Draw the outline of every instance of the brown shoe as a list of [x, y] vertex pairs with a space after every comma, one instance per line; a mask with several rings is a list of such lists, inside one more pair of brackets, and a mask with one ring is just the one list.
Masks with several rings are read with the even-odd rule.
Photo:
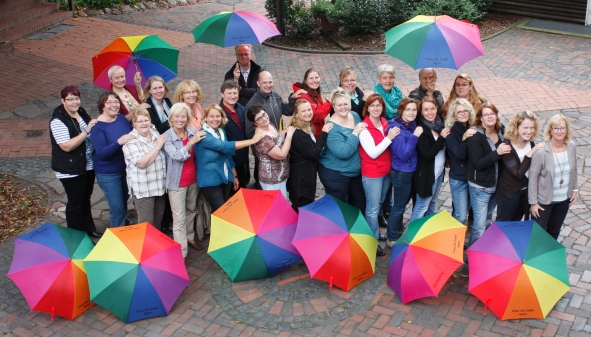
[[202, 250], [203, 248], [203, 246], [198, 242], [191, 240], [188, 241], [188, 246], [194, 249], [198, 250]]

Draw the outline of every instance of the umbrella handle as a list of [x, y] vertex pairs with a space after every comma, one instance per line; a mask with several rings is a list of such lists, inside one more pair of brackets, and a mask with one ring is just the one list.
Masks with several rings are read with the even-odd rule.
[[331, 276], [329, 282], [329, 289], [332, 290], [333, 286], [333, 276]]
[[486, 311], [488, 307], [488, 305], [490, 301], [490, 299], [489, 299], [485, 302], [484, 303], [484, 311]]
[[51, 315], [51, 319], [52, 323], [54, 321], [55, 311], [55, 306], [53, 306], [52, 309]]

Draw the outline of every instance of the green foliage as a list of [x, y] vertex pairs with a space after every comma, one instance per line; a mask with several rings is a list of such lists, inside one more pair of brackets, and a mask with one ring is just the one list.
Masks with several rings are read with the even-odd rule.
[[59, 9], [62, 10], [69, 10], [69, 5], [68, 0], [48, 0], [48, 2], [58, 3], [59, 5]]
[[299, 1], [292, 4], [292, 6], [286, 7], [285, 16], [285, 36], [292, 38], [308, 39], [318, 32], [319, 25], [317, 20], [313, 16], [309, 7], [305, 3], [304, 1]]
[[100, 8], [117, 7], [121, 5], [129, 5], [134, 4], [138, 2], [138, 0], [76, 0], [76, 6], [81, 7]]
[[487, 13], [479, 11], [477, 7], [469, 0], [423, 0], [416, 5], [412, 16], [421, 15], [448, 15], [459, 20], [466, 20], [473, 22], [483, 17]]
[[373, 33], [379, 33], [384, 32], [392, 20], [392, 13], [390, 9], [390, 5], [388, 0], [349, 0], [349, 14], [340, 20], [346, 34]]
[[311, 11], [312, 15], [316, 18], [320, 18], [323, 14], [330, 23], [336, 23], [340, 20], [348, 16], [349, 12], [349, 0], [336, 0], [334, 4], [327, 0], [319, 0], [312, 4]]
[[486, 13], [492, 4], [493, 2], [493, 0], [469, 0], [477, 7], [478, 11]]
[[[264, 6], [267, 12], [267, 17], [272, 19], [277, 17], [276, 16], [276, 0], [266, 0]], [[284, 7], [286, 10], [292, 6], [293, 2], [293, 0], [284, 0]]]
[[413, 16], [414, 9], [417, 3], [421, 2], [423, 0], [387, 0], [388, 12], [389, 16], [388, 21], [389, 27], [383, 30], [386, 31], [391, 27], [395, 26], [410, 20]]

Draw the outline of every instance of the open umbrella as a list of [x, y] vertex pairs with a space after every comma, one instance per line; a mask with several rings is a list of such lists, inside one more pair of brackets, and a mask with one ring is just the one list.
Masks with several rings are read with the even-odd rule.
[[91, 297], [94, 302], [104, 307], [113, 313], [126, 323], [133, 321], [151, 317], [167, 315], [179, 296], [190, 281], [187, 272], [182, 254], [180, 245], [147, 223], [132, 226], [109, 228], [92, 251], [83, 261], [87, 271]]
[[267, 39], [273, 36], [281, 35], [273, 22], [259, 14], [251, 12], [237, 10], [232, 12], [222, 12], [206, 19], [192, 30], [194, 41], [216, 45], [222, 47], [236, 46], [242, 44], [261, 44]]
[[95, 305], [90, 301], [87, 277], [82, 261], [92, 249], [94, 245], [86, 233], [82, 231], [66, 228], [47, 222], [42, 226], [15, 240], [15, 253], [7, 276], [12, 279], [20, 290], [30, 306], [31, 310], [50, 313], [53, 321], [54, 314], [71, 320]]
[[234, 282], [273, 276], [285, 268], [300, 260], [300, 255], [291, 242], [296, 229], [297, 215], [279, 190], [254, 190], [242, 188], [223, 205], [211, 215], [211, 234], [208, 252], [212, 258], [216, 261]]
[[419, 298], [437, 296], [447, 280], [457, 268], [463, 264], [463, 250], [466, 227], [457, 221], [446, 211], [442, 211], [411, 222], [403, 234], [391, 249], [391, 256], [387, 282], [404, 304]]
[[395, 27], [386, 32], [386, 46], [385, 53], [397, 58], [415, 69], [432, 67], [437, 68], [447, 68], [458, 69], [465, 63], [484, 54], [479, 30], [476, 25], [457, 20], [446, 15], [438, 16], [427, 16], [419, 15], [410, 20]]
[[346, 291], [347, 291], [374, 275], [377, 242], [372, 231], [360, 210], [327, 194], [318, 200], [308, 205], [299, 208], [298, 224], [293, 243], [301, 254], [309, 270], [311, 277], [329, 282], [331, 289], [333, 284]]
[[489, 307], [501, 320], [514, 319], [539, 318], [543, 319], [558, 301], [570, 288], [566, 259], [566, 248], [559, 243], [537, 224], [533, 220], [517, 222], [493, 222], [478, 240], [471, 245], [467, 252], [469, 263], [469, 291], [484, 303], [485, 307]]
[[179, 51], [155, 35], [146, 35], [142, 36], [136, 36], [120, 37], [116, 39], [92, 58], [93, 68], [93, 78], [94, 84], [107, 90], [110, 90], [111, 84], [108, 75], [108, 70], [115, 65], [119, 65], [125, 69], [126, 77], [126, 86], [136, 88], [133, 79], [136, 72], [139, 71], [142, 75], [142, 87], [145, 83], [147, 78], [156, 75], [161, 77], [167, 82], [177, 77], [178, 72], [177, 66]]

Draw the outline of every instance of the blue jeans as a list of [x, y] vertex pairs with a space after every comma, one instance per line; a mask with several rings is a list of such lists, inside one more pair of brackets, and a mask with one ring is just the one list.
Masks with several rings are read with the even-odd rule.
[[102, 174], [96, 173], [96, 179], [106, 198], [109, 207], [110, 217], [110, 227], [118, 227], [125, 226], [126, 221], [127, 201], [129, 197], [128, 192], [129, 194], [125, 173], [117, 174]]
[[279, 190], [287, 201], [288, 199], [289, 201], [286, 186], [286, 182], [288, 181], [284, 181], [280, 183], [274, 184], [267, 184], [260, 181], [259, 182], [262, 189], [263, 190]]
[[379, 213], [381, 215], [383, 215], [383, 212], [387, 212], [389, 213], [393, 205], [393, 192], [391, 184], [384, 199], [382, 203], [382, 206]]
[[520, 221], [524, 216], [527, 210], [529, 210], [528, 195], [528, 189], [523, 189], [514, 194], [504, 198], [497, 199], [497, 210], [496, 221]]
[[454, 207], [453, 216], [459, 223], [465, 224], [470, 206], [470, 202], [469, 187], [468, 181], [457, 180], [450, 178], [449, 182], [453, 205]]
[[436, 204], [443, 180], [445, 172], [442, 172], [438, 178], [437, 178], [432, 186], [432, 195], [428, 197], [420, 197], [417, 193], [416, 198], [416, 203], [414, 206], [411, 217], [410, 222], [432, 214], [435, 212], [435, 208]]
[[390, 179], [394, 192], [393, 205], [388, 219], [387, 234], [388, 241], [395, 241], [399, 239], [398, 231], [404, 231], [403, 217], [406, 207], [411, 198], [412, 182], [414, 172], [403, 172], [391, 169], [390, 174]]
[[343, 175], [340, 172], [327, 168], [320, 163], [318, 169], [318, 174], [327, 194], [356, 207], [360, 209], [363, 215], [365, 212], [366, 203], [365, 196], [361, 179], [361, 175], [354, 177], [350, 177]]
[[485, 192], [484, 189], [471, 186], [469, 187], [470, 200], [474, 216], [470, 238], [469, 245], [470, 246], [479, 238], [490, 224], [492, 220], [492, 215], [497, 203], [497, 200], [494, 194]]
[[388, 175], [378, 178], [371, 178], [362, 176], [362, 180], [364, 191], [365, 191], [366, 205], [365, 217], [377, 240], [379, 237], [379, 232], [378, 215], [380, 212], [382, 204], [388, 191], [391, 187], [390, 180], [390, 176]]

